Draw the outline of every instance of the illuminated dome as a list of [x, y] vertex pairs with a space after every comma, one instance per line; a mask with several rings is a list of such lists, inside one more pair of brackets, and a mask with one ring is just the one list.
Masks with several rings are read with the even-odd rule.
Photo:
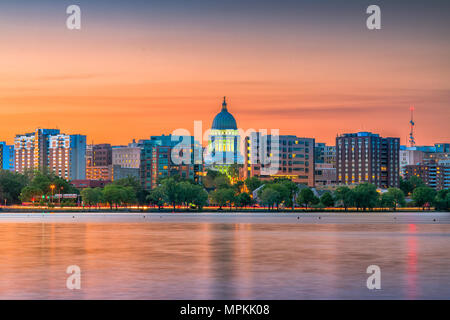
[[226, 99], [224, 96], [224, 100], [222, 106], [222, 111], [216, 115], [213, 121], [212, 128], [210, 129], [215, 130], [225, 130], [230, 129], [237, 130], [237, 126], [236, 121], [232, 114], [228, 112], [227, 107]]

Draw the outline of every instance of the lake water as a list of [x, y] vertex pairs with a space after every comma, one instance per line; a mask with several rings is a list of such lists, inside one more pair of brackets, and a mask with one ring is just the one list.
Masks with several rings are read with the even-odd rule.
[[[177, 221], [147, 222], [34, 222], [0, 221], [0, 299], [266, 299], [409, 299], [450, 298], [450, 224], [426, 224], [308, 223], [244, 222], [234, 221], [204, 222], [200, 220], [192, 222]], [[77, 264], [81, 269], [81, 290], [66, 289], [66, 267]], [[366, 286], [367, 275], [366, 268], [370, 265], [378, 265], [381, 269], [381, 290], [368, 290]]]

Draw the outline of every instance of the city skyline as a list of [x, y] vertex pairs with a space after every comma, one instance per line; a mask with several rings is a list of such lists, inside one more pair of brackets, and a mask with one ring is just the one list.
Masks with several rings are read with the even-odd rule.
[[[84, 133], [87, 137], [86, 143], [89, 145], [110, 144], [114, 146], [126, 146], [138, 140], [144, 140], [155, 135], [172, 135], [177, 130], [186, 128], [177, 128], [172, 131], [162, 129], [162, 132], [151, 133], [146, 136], [138, 137], [133, 137], [129, 140], [121, 143], [113, 143], [110, 139], [102, 141], [96, 141], [91, 137]], [[382, 129], [376, 130], [368, 130], [364, 129], [343, 131], [336, 132], [336, 134], [333, 138], [318, 139], [314, 136], [309, 136], [314, 138], [318, 142], [324, 143], [328, 145], [335, 145], [335, 140], [339, 135], [354, 132], [376, 132], [382, 135], [389, 136], [384, 134]], [[62, 128], [57, 125], [53, 126], [37, 126], [19, 133], [17, 132], [9, 139], [5, 137], [0, 137], [0, 141], [3, 141], [7, 144], [13, 145], [16, 137], [31, 133], [36, 129], [53, 129], [58, 130]], [[440, 143], [445, 143], [449, 140], [437, 140], [431, 137], [430, 143], [426, 144], [420, 142], [415, 144], [415, 146], [433, 146]], [[400, 137], [393, 135], [391, 137], [399, 138], [401, 142], [400, 144], [406, 146], [410, 146], [409, 136]], [[202, 123], [202, 130], [203, 136], [210, 129], [207, 124]], [[271, 127], [273, 128], [257, 128], [255, 131], [260, 132], [260, 130], [267, 130], [269, 131], [277, 128]], [[65, 130], [70, 134], [77, 134], [81, 132], [75, 128], [73, 132]], [[282, 130], [279, 135], [289, 135], [292, 134]], [[203, 145], [205, 148], [208, 144], [208, 140], [203, 138]], [[192, 132], [188, 130], [194, 136], [194, 129], [192, 128]], [[238, 126], [238, 130], [242, 129], [242, 127]], [[414, 135], [416, 138], [416, 131], [414, 131]], [[408, 128], [408, 133], [411, 131]]]
[[332, 145], [336, 135], [349, 132], [368, 131], [401, 138], [401, 144], [405, 145], [409, 130], [409, 106], [415, 107], [417, 145], [429, 145], [450, 140], [448, 127], [449, 79], [448, 57], [450, 50], [446, 32], [450, 26], [448, 3], [443, 2], [441, 6], [425, 6], [418, 1], [381, 2], [383, 28], [372, 32], [365, 27], [365, 4], [350, 1], [337, 5], [329, 0], [316, 4], [305, 1], [282, 1], [282, 5], [276, 6], [269, 1], [239, 3], [235, 1], [220, 4], [195, 1], [191, 5], [172, 4], [159, 1], [132, 1], [125, 6], [116, 2], [100, 1], [78, 1], [83, 13], [82, 29], [74, 32], [65, 28], [66, 4], [47, 1], [30, 4], [23, 1], [4, 1], [0, 6], [0, 41], [6, 45], [2, 50], [0, 81], [0, 139], [11, 144], [17, 132], [28, 132], [32, 128], [64, 127], [65, 132], [87, 134], [89, 142], [122, 145], [136, 139], [184, 128], [192, 132], [194, 120], [201, 120], [205, 130], [210, 127], [221, 96], [228, 96], [230, 110], [239, 120], [239, 126], [244, 129], [280, 129], [282, 134], [312, 137]]
[[[335, 301], [435, 300], [450, 299], [450, 205], [450, 0], [6, 0], [0, 2], [0, 300], [142, 300], [144, 314], [162, 314], [166, 319], [199, 318], [289, 318], [307, 311], [297, 300], [331, 302], [334, 315], [340, 311]], [[100, 306], [99, 311], [128, 312], [137, 310], [118, 304]], [[347, 302], [341, 314], [350, 313]]]

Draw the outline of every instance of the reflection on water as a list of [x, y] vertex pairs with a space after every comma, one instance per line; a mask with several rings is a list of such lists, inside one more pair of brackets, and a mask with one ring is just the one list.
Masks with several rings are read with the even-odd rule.
[[[299, 224], [171, 223], [11, 223], [0, 223], [0, 298], [71, 299], [290, 299], [346, 299], [385, 298], [406, 299], [429, 298], [450, 298], [450, 225], [366, 224]], [[66, 288], [66, 268], [70, 265], [79, 265], [82, 271], [82, 290], [72, 292]], [[366, 288], [366, 267], [373, 264], [380, 266], [382, 290], [371, 291]]]

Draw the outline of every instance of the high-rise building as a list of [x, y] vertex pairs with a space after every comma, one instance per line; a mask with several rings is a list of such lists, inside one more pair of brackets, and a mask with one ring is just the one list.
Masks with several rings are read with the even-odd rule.
[[450, 153], [450, 143], [437, 143], [436, 145], [435, 143], [436, 152], [439, 153]]
[[128, 146], [121, 146], [113, 147], [112, 152], [112, 164], [116, 166], [120, 166], [122, 168], [129, 168], [140, 169], [140, 164], [141, 148], [134, 140], [132, 144], [131, 142]]
[[128, 146], [117, 146], [113, 147], [112, 151], [113, 173], [113, 180], [118, 180], [123, 178], [132, 177], [140, 178], [140, 165], [141, 149], [140, 145], [133, 140], [133, 142], [128, 144]]
[[314, 157], [315, 167], [315, 183], [317, 186], [332, 185], [336, 184], [336, 146], [329, 146], [324, 143], [315, 143], [315, 153]]
[[112, 164], [112, 148], [110, 144], [93, 144], [95, 145], [90, 145], [87, 147], [86, 156], [86, 165], [89, 166], [107, 166]]
[[205, 157], [205, 165], [219, 170], [223, 172], [232, 164], [243, 164], [243, 159], [240, 148], [241, 148], [241, 144], [239, 132], [236, 121], [232, 114], [228, 110], [225, 96], [224, 98], [221, 112], [216, 115], [213, 121], [209, 138], [207, 150]]
[[112, 180], [113, 181], [119, 180], [125, 178], [133, 177], [139, 180], [140, 178], [140, 169], [138, 168], [130, 168], [122, 167], [118, 165], [113, 165], [113, 169], [112, 171], [113, 175]]
[[438, 190], [450, 188], [450, 160], [432, 160], [427, 163], [415, 165], [409, 165], [405, 166], [405, 178], [409, 180], [412, 176], [416, 176], [423, 180], [426, 185], [435, 189]]
[[400, 173], [404, 178], [405, 176], [405, 170], [406, 166], [410, 165], [421, 164], [425, 156], [425, 152], [418, 150], [411, 150], [408, 148], [404, 148], [406, 149], [400, 149], [399, 153], [400, 161]]
[[330, 163], [315, 163], [315, 185], [317, 186], [336, 185], [337, 181], [336, 176], [336, 169], [334, 165]]
[[36, 129], [35, 132], [23, 134], [24, 135], [16, 135], [14, 142], [14, 150], [15, 172], [23, 173], [28, 170], [37, 170], [44, 171], [48, 169], [48, 147], [49, 143], [48, 140], [50, 135], [56, 135], [61, 132], [57, 129]]
[[412, 150], [421, 151], [425, 153], [435, 153], [436, 151], [436, 146], [417, 146], [417, 145], [410, 147], [402, 145], [401, 147], [400, 145], [400, 150], [409, 150], [414, 151]]
[[92, 145], [88, 145], [86, 151], [86, 180], [98, 180], [109, 181], [113, 180], [112, 152], [112, 148], [110, 144], [96, 144]]
[[334, 146], [329, 146], [324, 143], [315, 143], [315, 163], [318, 164], [331, 164], [335, 167], [336, 159], [336, 147]]
[[312, 138], [302, 138], [291, 135], [266, 135], [259, 132], [252, 132], [245, 140], [245, 146], [244, 177], [257, 177], [261, 179], [284, 178], [288, 178], [295, 182], [307, 185], [311, 187], [315, 185], [314, 170], [314, 154], [315, 140]]
[[177, 176], [187, 179], [191, 179], [198, 182], [203, 169], [202, 160], [202, 146], [191, 136], [181, 136], [164, 135], [160, 136], [153, 136], [148, 140], [140, 140], [139, 144], [141, 148], [140, 165], [140, 174], [142, 186], [146, 189], [149, 190], [157, 186], [159, 180], [165, 178], [172, 176]]
[[0, 168], [4, 170], [8, 170], [13, 171], [14, 169], [14, 146], [12, 145], [7, 145], [6, 142], [0, 142]]
[[74, 180], [85, 179], [86, 175], [85, 155], [86, 153], [86, 136], [82, 135], [75, 135], [59, 134], [49, 136], [48, 141], [49, 141], [48, 164], [49, 169], [58, 176], [67, 180]]
[[425, 154], [422, 162], [426, 164], [427, 163], [435, 161], [436, 162], [445, 162], [450, 161], [450, 153], [446, 152], [436, 152], [432, 153], [427, 153]]
[[337, 178], [338, 184], [357, 184], [365, 182], [371, 183], [380, 188], [399, 187], [399, 156], [400, 138], [383, 138], [376, 134], [368, 132], [359, 132], [357, 133], [344, 134], [336, 138], [336, 158]]
[[35, 133], [29, 133], [15, 136], [14, 152], [15, 172], [23, 173], [27, 170], [53, 171], [57, 175], [68, 180], [85, 178], [85, 164], [86, 142], [86, 137], [82, 135], [71, 135], [61, 134], [59, 129], [36, 129]]

